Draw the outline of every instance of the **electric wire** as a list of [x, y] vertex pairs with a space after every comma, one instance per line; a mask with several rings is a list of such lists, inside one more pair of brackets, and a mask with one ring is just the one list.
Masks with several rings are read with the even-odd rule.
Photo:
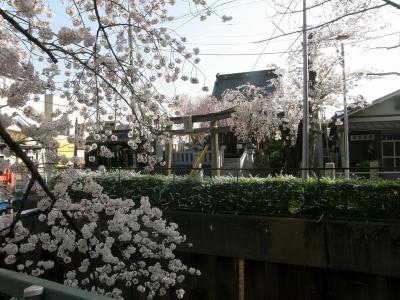
[[272, 39], [275, 34], [275, 33], [283, 20], [288, 11], [289, 11], [290, 7], [294, 1], [295, 0], [291, 0], [288, 6], [287, 7], [285, 12], [281, 17], [279, 21], [277, 26], [275, 26], [275, 28], [271, 35], [271, 37], [266, 43], [262, 51], [257, 58], [257, 59], [254, 65], [253, 66], [251, 71], [255, 71], [254, 70], [263, 54], [269, 44], [270, 39]]

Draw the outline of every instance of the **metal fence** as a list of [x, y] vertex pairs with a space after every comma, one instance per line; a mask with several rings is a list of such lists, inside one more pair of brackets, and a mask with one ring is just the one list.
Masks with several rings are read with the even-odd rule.
[[[118, 172], [129, 171], [143, 174], [156, 175], [187, 176], [193, 170], [195, 170], [195, 176], [201, 177], [214, 176], [247, 177], [270, 177], [287, 175], [301, 178], [303, 170], [307, 170], [308, 178], [318, 178], [327, 177], [341, 179], [346, 178], [346, 173], [348, 173], [348, 179], [352, 180], [367, 179], [395, 179], [400, 178], [400, 169], [378, 167], [374, 168], [370, 167], [338, 168], [310, 168], [306, 169], [302, 168], [235, 168], [212, 168], [208, 166], [205, 166], [201, 168], [193, 168], [190, 166], [175, 166], [170, 168], [164, 167], [157, 167], [151, 170], [144, 168], [131, 168], [115, 167], [105, 170], [108, 172]], [[91, 169], [95, 171], [97, 169], [93, 168]]]
[[61, 284], [24, 274], [5, 269], [0, 268], [0, 293], [9, 296], [16, 297], [17, 299], [46, 300], [62, 300], [66, 299], [71, 300], [110, 300], [111, 298], [84, 291], [80, 289], [66, 286]]

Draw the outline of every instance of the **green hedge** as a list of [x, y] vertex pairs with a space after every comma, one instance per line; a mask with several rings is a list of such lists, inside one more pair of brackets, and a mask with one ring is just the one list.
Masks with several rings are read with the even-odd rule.
[[165, 210], [174, 210], [180, 209], [213, 213], [252, 214], [272, 214], [321, 217], [322, 213], [326, 217], [390, 218], [396, 219], [400, 218], [400, 180], [385, 180], [377, 181], [359, 180], [355, 181], [322, 179], [311, 179], [304, 181], [300, 179], [291, 177], [251, 178], [212, 178], [171, 177], [156, 175], [112, 174], [104, 176], [94, 175], [95, 180], [104, 187], [105, 192], [111, 196], [129, 198], [138, 201], [141, 196], [148, 196], [153, 205]]

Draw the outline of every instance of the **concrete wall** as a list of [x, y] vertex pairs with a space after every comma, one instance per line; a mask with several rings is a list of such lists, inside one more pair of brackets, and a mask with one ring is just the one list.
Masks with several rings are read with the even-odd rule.
[[188, 242], [193, 243], [193, 247], [179, 249], [184, 252], [240, 258], [271, 262], [359, 272], [389, 276], [400, 277], [400, 223], [366, 222], [327, 220], [320, 221], [307, 219], [255, 216], [211, 215], [198, 213], [178, 212], [166, 212], [167, 219], [179, 223], [180, 231], [188, 236]]
[[165, 212], [166, 218], [180, 224], [180, 231], [188, 236], [188, 242], [194, 246], [179, 248], [178, 254], [186, 263], [202, 270], [202, 276], [194, 278], [188, 277], [186, 281], [187, 299], [221, 299], [310, 300], [347, 300], [391, 300], [400, 299], [400, 223], [369, 222], [318, 220], [257, 216], [212, 215], [184, 212]]

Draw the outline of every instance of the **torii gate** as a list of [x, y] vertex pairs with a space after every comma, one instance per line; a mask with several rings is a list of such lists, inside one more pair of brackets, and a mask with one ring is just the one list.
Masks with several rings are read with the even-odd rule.
[[[218, 159], [219, 155], [219, 149], [218, 145], [219, 141], [218, 137], [218, 133], [229, 132], [230, 126], [218, 127], [218, 121], [221, 120], [230, 118], [237, 108], [233, 107], [219, 112], [197, 115], [187, 116], [171, 117], [170, 120], [175, 124], [184, 124], [185, 129], [180, 129], [176, 130], [172, 129], [172, 125], [166, 127], [166, 131], [172, 135], [181, 135], [205, 133], [210, 133], [211, 137], [211, 158], [212, 176], [220, 176], [220, 160]], [[166, 146], [167, 158], [167, 174], [170, 175], [172, 166], [172, 151], [173, 153], [172, 143], [168, 143]], [[193, 123], [197, 123], [200, 122], [210, 122], [210, 127], [204, 128], [193, 128]]]

